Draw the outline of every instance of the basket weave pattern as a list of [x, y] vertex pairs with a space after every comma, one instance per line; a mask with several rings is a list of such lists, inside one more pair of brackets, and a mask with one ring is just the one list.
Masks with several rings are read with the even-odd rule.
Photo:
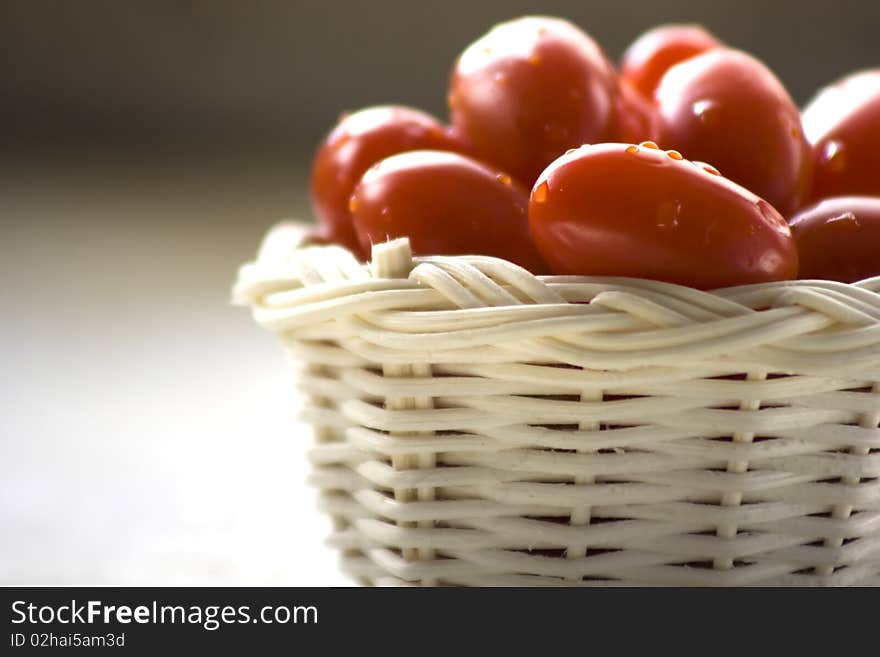
[[854, 285], [815, 281], [754, 285], [709, 292], [646, 280], [585, 277], [537, 277], [503, 260], [478, 256], [412, 258], [406, 239], [375, 246], [372, 265], [363, 265], [339, 247], [287, 248], [281, 235], [270, 236], [258, 261], [241, 268], [235, 299], [252, 307], [257, 322], [278, 334], [301, 372], [299, 382], [308, 400], [303, 415], [315, 427], [317, 444], [309, 453], [322, 508], [335, 519], [330, 543], [341, 551], [343, 569], [362, 583], [385, 585], [880, 585], [880, 277]]

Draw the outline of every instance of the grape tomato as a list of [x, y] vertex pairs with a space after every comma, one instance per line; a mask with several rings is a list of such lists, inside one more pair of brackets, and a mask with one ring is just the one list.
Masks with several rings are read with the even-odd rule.
[[664, 151], [651, 142], [641, 145], [610, 143], [582, 147], [560, 157], [542, 173], [532, 191], [529, 212], [533, 237], [539, 251], [555, 274], [628, 276], [661, 280], [703, 289], [794, 278], [797, 273], [797, 256], [787, 223], [770, 204], [749, 191], [719, 175], [714, 168], [685, 160], [678, 151]]
[[544, 266], [530, 237], [527, 217], [528, 191], [509, 175], [491, 168], [471, 158], [450, 152], [430, 151], [412, 151], [382, 160], [366, 172], [351, 198], [355, 227], [363, 249], [368, 252], [371, 244], [399, 237], [409, 237], [414, 254], [431, 255], [485, 254], [508, 259], [536, 273], [542, 273]]

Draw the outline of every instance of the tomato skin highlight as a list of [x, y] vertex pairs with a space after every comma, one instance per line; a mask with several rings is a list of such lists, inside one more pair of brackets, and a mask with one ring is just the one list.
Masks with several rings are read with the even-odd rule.
[[634, 41], [625, 52], [621, 60], [621, 79], [647, 99], [653, 99], [654, 93], [663, 76], [673, 65], [702, 53], [722, 46], [718, 39], [700, 25], [692, 24], [671, 24], [655, 27], [645, 32]]
[[475, 156], [500, 168], [530, 186], [544, 167], [566, 149], [590, 142], [607, 140], [614, 134], [617, 75], [613, 66], [596, 42], [579, 28], [565, 20], [545, 17], [525, 17], [498, 25], [467, 48], [458, 59], [452, 74], [448, 96], [452, 124], [473, 146]]
[[814, 174], [811, 198], [815, 200], [842, 195], [880, 195], [880, 69], [872, 69], [852, 74], [825, 88], [806, 106], [802, 114], [805, 133], [812, 146], [814, 166]]
[[456, 255], [479, 254], [505, 258], [535, 273], [542, 273], [546, 269], [531, 239], [527, 218], [528, 190], [507, 175], [466, 156], [441, 151], [414, 151], [393, 156], [379, 162], [365, 173], [351, 198], [355, 227], [363, 249], [368, 252], [371, 244], [399, 237], [408, 237], [416, 255]]
[[349, 199], [362, 175], [370, 166], [390, 155], [417, 149], [431, 149], [465, 151], [465, 145], [435, 118], [421, 111], [401, 106], [375, 106], [344, 116], [322, 143], [314, 159], [311, 175], [311, 197], [313, 207], [322, 225], [322, 234], [328, 239], [344, 246], [360, 257], [365, 256], [356, 237], [349, 208]]
[[679, 149], [692, 158], [708, 162], [717, 167], [723, 175], [754, 192], [769, 202], [785, 217], [803, 205], [809, 191], [812, 166], [811, 150], [803, 134], [799, 111], [783, 86], [771, 71], [758, 60], [743, 52], [727, 49], [716, 49], [688, 59], [668, 69], [657, 89], [654, 135], [661, 147]]
[[799, 277], [803, 279], [824, 279], [850, 283], [874, 276], [880, 275], [880, 197], [854, 196], [842, 196], [823, 200], [800, 211], [790, 222], [792, 233], [798, 248], [800, 261]]
[[744, 188], [698, 165], [652, 146], [608, 143], [582, 147], [560, 157], [541, 174], [532, 191], [529, 212], [532, 235], [541, 254], [555, 274], [619, 276], [654, 279], [704, 289], [796, 278], [797, 255], [787, 222], [770, 204]]

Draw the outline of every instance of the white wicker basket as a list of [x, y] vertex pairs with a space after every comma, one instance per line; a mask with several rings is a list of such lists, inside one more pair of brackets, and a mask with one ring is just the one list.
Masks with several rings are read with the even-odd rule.
[[536, 277], [507, 261], [481, 256], [412, 258], [406, 239], [375, 246], [372, 265], [361, 265], [341, 247], [295, 248], [278, 229], [269, 235], [257, 262], [242, 267], [234, 298], [252, 306], [257, 323], [278, 333], [295, 362], [302, 365], [301, 386], [309, 399], [304, 416], [316, 427], [317, 444], [310, 453], [322, 507], [335, 521], [330, 543], [341, 551], [343, 569], [362, 583], [420, 585], [880, 585], [880, 277], [849, 285], [816, 280], [754, 285], [707, 292], [647, 280], [560, 276]]

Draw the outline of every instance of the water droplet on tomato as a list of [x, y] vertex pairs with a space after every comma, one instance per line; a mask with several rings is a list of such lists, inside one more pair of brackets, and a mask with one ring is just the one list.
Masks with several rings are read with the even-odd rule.
[[705, 172], [716, 176], [720, 176], [721, 174], [719, 170], [713, 166], [707, 163], [699, 161], [694, 161], [693, 164]]
[[672, 230], [678, 227], [682, 208], [681, 201], [677, 199], [662, 201], [658, 206], [656, 221], [657, 228], [664, 230]]
[[644, 141], [639, 144], [639, 146], [649, 149], [655, 149], [655, 150], [659, 149], [659, 147], [655, 142], [651, 141]]
[[537, 203], [541, 204], [546, 202], [549, 190], [549, 187], [547, 181], [543, 181], [533, 190], [532, 195], [533, 200]]
[[704, 232], [703, 239], [703, 247], [709, 246], [712, 241], [713, 232], [717, 224], [717, 220], [713, 220], [707, 227]]
[[759, 199], [755, 206], [765, 220], [768, 226], [780, 233], [789, 234], [788, 226], [784, 219], [779, 214], [772, 205], [765, 200]]
[[358, 206], [356, 198], [353, 194], [349, 199], [348, 206], [349, 211], [353, 213], [354, 212], [356, 211]]
[[534, 54], [528, 58], [529, 63], [533, 65], [535, 65], [539, 64], [542, 60], [541, 56], [537, 54]]
[[672, 159], [678, 161], [683, 160], [683, 157], [680, 152], [679, 152], [675, 150], [669, 150], [665, 153]]
[[625, 150], [626, 153], [632, 155], [636, 155], [639, 151], [639, 147], [635, 145], [629, 145]]
[[496, 179], [504, 185], [508, 186], [512, 185], [512, 178], [508, 175], [504, 173], [500, 172], [496, 174]]

